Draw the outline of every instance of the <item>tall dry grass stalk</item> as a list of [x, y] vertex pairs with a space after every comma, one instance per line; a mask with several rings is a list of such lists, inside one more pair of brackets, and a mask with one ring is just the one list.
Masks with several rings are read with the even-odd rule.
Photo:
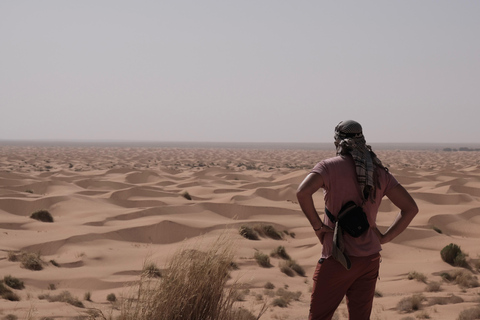
[[[203, 240], [192, 248], [183, 247], [172, 257], [160, 279], [151, 278], [143, 274], [131, 295], [122, 299], [120, 320], [206, 320], [258, 320], [265, 310], [261, 310], [259, 316], [253, 316], [252, 313], [234, 306], [238, 296], [235, 284], [226, 289], [226, 284], [230, 277], [230, 271], [234, 255], [233, 244], [226, 235], [222, 235], [212, 244], [205, 244]], [[208, 251], [201, 251], [205, 247]]]

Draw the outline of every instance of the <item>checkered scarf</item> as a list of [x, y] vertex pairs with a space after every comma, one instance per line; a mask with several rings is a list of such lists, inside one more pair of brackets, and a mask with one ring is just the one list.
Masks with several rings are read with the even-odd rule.
[[364, 200], [370, 199], [373, 203], [376, 195], [376, 187], [378, 184], [378, 180], [375, 173], [375, 167], [378, 166], [383, 167], [381, 162], [372, 150], [371, 146], [367, 145], [362, 132], [362, 128], [360, 124], [352, 120], [339, 122], [335, 129], [335, 143], [337, 150], [337, 155], [344, 155], [348, 153], [352, 156], [355, 163], [357, 178]]

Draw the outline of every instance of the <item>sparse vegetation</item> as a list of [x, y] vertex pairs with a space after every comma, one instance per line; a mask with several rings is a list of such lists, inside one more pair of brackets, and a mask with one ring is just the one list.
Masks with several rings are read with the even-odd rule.
[[196, 319], [249, 320], [258, 319], [259, 317], [252, 318], [250, 313], [234, 307], [237, 297], [238, 285], [234, 284], [226, 290], [225, 285], [230, 277], [231, 263], [233, 259], [233, 245], [230, 239], [226, 235], [219, 237], [215, 244], [203, 245], [195, 244], [195, 248], [208, 248], [207, 252], [201, 252], [195, 249], [182, 248], [172, 257], [167, 265], [163, 270], [161, 278], [149, 278], [142, 274], [141, 278], [131, 294], [122, 299], [120, 320], [181, 319]]
[[72, 295], [69, 291], [63, 291], [57, 295], [44, 294], [37, 297], [40, 299], [45, 299], [50, 302], [64, 302], [80, 308], [84, 308], [84, 306], [82, 302], [77, 298], [73, 296]]
[[113, 303], [117, 301], [116, 295], [113, 293], [109, 293], [111, 294], [108, 294], [106, 300], [112, 303]]
[[256, 251], [254, 255], [254, 257], [259, 266], [266, 268], [268, 268], [272, 267], [269, 256], [259, 251]]
[[239, 231], [240, 235], [247, 239], [252, 240], [259, 240], [259, 236], [257, 232], [251, 227], [250, 226], [242, 225], [239, 229]]
[[415, 280], [417, 281], [426, 283], [427, 282], [427, 278], [423, 273], [415, 272], [417, 271], [412, 271], [411, 273], [410, 271], [407, 277], [410, 280]]
[[294, 292], [292, 292], [282, 288], [279, 288], [275, 293], [278, 298], [274, 299], [272, 303], [273, 306], [276, 306], [284, 308], [287, 307], [292, 300], [298, 301], [300, 298], [302, 294], [300, 291]]
[[30, 218], [44, 222], [52, 223], [54, 220], [50, 212], [46, 210], [38, 210], [31, 214]]
[[480, 285], [480, 284], [476, 276], [473, 275], [470, 271], [466, 270], [453, 270], [453, 271], [442, 273], [441, 276], [445, 281], [452, 282], [458, 285], [462, 288], [470, 288], [479, 287]]
[[20, 301], [20, 299], [18, 295], [16, 294], [1, 281], [0, 282], [0, 297], [7, 300], [12, 301]]
[[280, 258], [286, 260], [290, 260], [291, 258], [286, 251], [285, 247], [283, 246], [279, 246], [273, 250], [272, 251], [270, 254], [271, 257]]
[[268, 237], [277, 240], [282, 240], [283, 238], [283, 234], [274, 228], [272, 225], [261, 224], [256, 226], [255, 225], [254, 230], [261, 236]]
[[275, 285], [273, 283], [269, 282], [267, 282], [264, 286], [265, 289], [269, 289], [271, 290], [275, 288]]
[[466, 258], [466, 254], [462, 252], [460, 247], [456, 244], [450, 243], [450, 244], [446, 246], [441, 250], [441, 254], [442, 260], [449, 264], [454, 266], [465, 267], [467, 266]]
[[53, 290], [51, 291], [56, 290], [56, 285], [54, 283], [50, 283], [48, 286], [48, 290]]
[[480, 306], [478, 306], [476, 307], [464, 310], [460, 313], [457, 319], [458, 320], [467, 320], [480, 319]]
[[429, 299], [429, 304], [432, 305], [443, 305], [461, 303], [465, 301], [460, 297], [456, 296], [452, 294], [453, 295], [451, 295], [447, 297], [433, 297]]
[[89, 301], [91, 301], [91, 292], [85, 292], [84, 296], [84, 300]]
[[433, 226], [433, 230], [440, 234], [444, 233], [442, 231], [442, 230], [435, 226]]
[[182, 194], [183, 197], [188, 200], [192, 200], [192, 198], [190, 194], [186, 191], [185, 190]]
[[3, 320], [18, 320], [18, 317], [17, 316], [12, 314], [10, 314], [6, 315], [6, 316], [1, 319]]
[[400, 300], [397, 305], [397, 308], [399, 312], [411, 312], [419, 310], [422, 308], [422, 303], [425, 299], [425, 297], [421, 294], [414, 294], [414, 295], [410, 297], [406, 297]]
[[143, 273], [148, 277], [157, 277], [157, 278], [161, 277], [161, 272], [160, 270], [154, 262], [148, 262], [147, 264], [146, 262], [143, 268]]
[[280, 267], [281, 271], [291, 277], [295, 275], [295, 273], [301, 276], [305, 276], [305, 270], [293, 260], [288, 260], [281, 263], [280, 262]]
[[54, 266], [56, 267], [60, 267], [60, 265], [54, 260], [50, 260], [49, 262]]
[[14, 262], [20, 261], [21, 265], [25, 268], [31, 270], [36, 270], [34, 271], [42, 270], [44, 262], [41, 260], [40, 253], [36, 253], [22, 252], [16, 253], [12, 251], [8, 251], [8, 260]]
[[9, 287], [15, 289], [20, 290], [25, 288], [24, 283], [24, 282], [16, 278], [9, 275], [5, 276], [4, 277], [4, 283]]

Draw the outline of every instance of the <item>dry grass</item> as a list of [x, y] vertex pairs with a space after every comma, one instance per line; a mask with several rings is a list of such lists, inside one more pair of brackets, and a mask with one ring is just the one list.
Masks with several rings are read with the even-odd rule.
[[197, 319], [210, 320], [258, 320], [265, 310], [261, 310], [259, 316], [255, 317], [250, 311], [240, 308], [234, 308], [238, 296], [235, 284], [226, 289], [226, 284], [230, 277], [231, 264], [233, 260], [233, 245], [227, 236], [220, 236], [215, 243], [207, 245], [195, 244], [196, 248], [208, 248], [207, 252], [201, 252], [194, 248], [192, 249], [183, 248], [171, 258], [161, 278], [150, 278], [143, 275], [131, 295], [122, 300], [121, 307], [121, 314], [118, 320], [148, 320], [152, 319], [163, 320], [193, 320]]
[[14, 262], [20, 261], [21, 265], [25, 268], [31, 270], [38, 271], [43, 269], [44, 262], [42, 261], [40, 253], [21, 252], [17, 253], [13, 252], [14, 251], [9, 251], [8, 254], [8, 260]]
[[84, 308], [84, 306], [82, 302], [77, 298], [73, 296], [72, 295], [69, 291], [63, 291], [57, 295], [53, 295], [47, 294], [41, 295], [37, 298], [41, 299], [45, 299], [50, 302], [64, 302], [80, 308]]
[[52, 223], [54, 220], [50, 212], [46, 210], [40, 210], [33, 212], [30, 217], [31, 218], [40, 221], [45, 222]]
[[254, 255], [254, 258], [259, 266], [266, 268], [268, 268], [272, 267], [269, 256], [259, 251], [256, 251]]
[[444, 280], [450, 282], [452, 282], [458, 285], [462, 288], [472, 288], [479, 287], [480, 285], [480, 284], [476, 276], [473, 275], [470, 271], [462, 269], [460, 270], [457, 269], [446, 273], [442, 273], [441, 275]]
[[421, 294], [415, 294], [412, 296], [401, 299], [397, 305], [397, 310], [400, 312], [411, 312], [419, 310], [422, 308], [422, 303], [425, 299], [425, 297]]
[[414, 280], [425, 283], [427, 282], [427, 277], [422, 273], [417, 272], [415, 271], [411, 271], [413, 272], [409, 272], [408, 276], [407, 276], [409, 280]]
[[433, 281], [428, 283], [425, 289], [426, 292], [438, 292], [442, 290], [441, 287], [441, 283], [439, 282]]
[[480, 307], [476, 307], [464, 310], [460, 313], [457, 319], [458, 320], [467, 320], [480, 319]]

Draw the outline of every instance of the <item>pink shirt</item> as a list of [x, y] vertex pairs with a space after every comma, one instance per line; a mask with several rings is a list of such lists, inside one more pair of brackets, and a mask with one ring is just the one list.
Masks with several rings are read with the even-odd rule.
[[[361, 205], [362, 201], [361, 192], [357, 182], [354, 162], [352, 157], [348, 155], [346, 156], [338, 156], [321, 161], [312, 169], [311, 173], [316, 173], [321, 175], [324, 181], [324, 195], [325, 205], [335, 217], [343, 205], [350, 200], [354, 201], [357, 205]], [[381, 249], [380, 241], [373, 230], [376, 226], [376, 218], [381, 201], [387, 192], [395, 187], [400, 183], [388, 172], [380, 168], [377, 168], [378, 180], [381, 186], [377, 188], [375, 202], [366, 201], [363, 207], [369, 221], [370, 229], [364, 234], [357, 238], [354, 238], [344, 232], [345, 253], [350, 256], [368, 256], [379, 252]], [[322, 258], [327, 258], [331, 256], [333, 243], [333, 233], [327, 233], [324, 238], [322, 254]], [[325, 214], [323, 222], [334, 229], [334, 224]]]

